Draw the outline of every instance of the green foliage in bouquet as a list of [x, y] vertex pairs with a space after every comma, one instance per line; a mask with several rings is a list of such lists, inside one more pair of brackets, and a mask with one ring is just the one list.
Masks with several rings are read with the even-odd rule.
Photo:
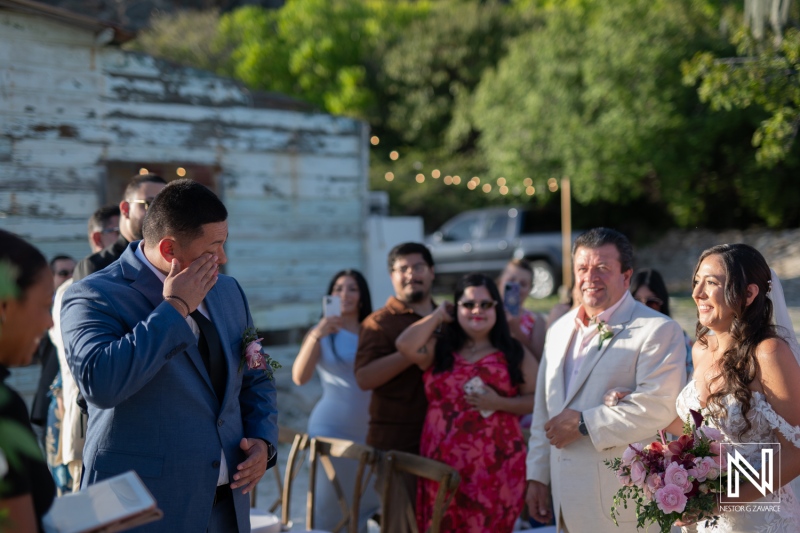
[[660, 439], [644, 446], [638, 443], [630, 444], [623, 455], [605, 463], [616, 475], [622, 486], [614, 496], [610, 514], [616, 525], [620, 507], [627, 509], [629, 503], [636, 506], [637, 528], [643, 529], [654, 523], [659, 525], [661, 533], [669, 533], [675, 521], [694, 522], [704, 521], [707, 528], [717, 524], [716, 511], [719, 493], [723, 490], [726, 483], [724, 461], [720, 453], [721, 432], [712, 427], [702, 426], [703, 418], [699, 412], [692, 411], [684, 425], [684, 434], [674, 441], [667, 441], [664, 432], [660, 432]]

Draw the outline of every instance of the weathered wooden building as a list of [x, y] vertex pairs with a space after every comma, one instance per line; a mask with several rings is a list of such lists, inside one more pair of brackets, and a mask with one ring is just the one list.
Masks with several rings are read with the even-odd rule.
[[117, 203], [129, 177], [143, 168], [172, 178], [184, 175], [205, 183], [221, 196], [229, 209], [228, 272], [239, 280], [248, 295], [257, 326], [265, 330], [289, 330], [306, 325], [319, 314], [319, 299], [332, 272], [345, 267], [363, 268], [365, 263], [364, 236], [367, 213], [368, 127], [359, 121], [316, 112], [302, 103], [280, 95], [254, 94], [234, 81], [120, 49], [119, 44], [134, 36], [122, 30], [86, 17], [27, 0], [0, 0], [0, 226], [29, 238], [49, 256], [64, 252], [79, 258], [87, 254], [86, 220], [98, 206]]

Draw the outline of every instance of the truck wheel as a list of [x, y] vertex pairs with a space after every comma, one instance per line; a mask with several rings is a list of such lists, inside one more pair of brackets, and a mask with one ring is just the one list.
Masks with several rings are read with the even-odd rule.
[[539, 260], [531, 262], [531, 266], [533, 270], [533, 287], [529, 295], [535, 299], [540, 299], [545, 298], [551, 295], [555, 292], [557, 282], [552, 268], [548, 262]]

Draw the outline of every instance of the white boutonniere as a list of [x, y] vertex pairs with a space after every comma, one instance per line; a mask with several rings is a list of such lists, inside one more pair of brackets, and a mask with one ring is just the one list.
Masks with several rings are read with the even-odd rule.
[[596, 325], [598, 331], [599, 343], [598, 348], [602, 350], [603, 343], [607, 340], [613, 337], [613, 332], [609, 326], [605, 321], [598, 321]]
[[265, 372], [270, 380], [274, 379], [274, 371], [281, 368], [281, 365], [267, 354], [262, 352], [262, 346], [260, 343], [264, 338], [258, 338], [256, 330], [252, 327], [248, 327], [243, 334], [243, 351], [240, 363], [239, 370], [241, 372], [245, 365], [251, 370], [257, 369]]

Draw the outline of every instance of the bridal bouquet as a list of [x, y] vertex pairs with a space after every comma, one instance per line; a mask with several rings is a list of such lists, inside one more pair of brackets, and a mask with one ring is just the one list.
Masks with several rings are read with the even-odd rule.
[[611, 515], [616, 524], [619, 505], [627, 508], [629, 500], [635, 503], [638, 529], [657, 522], [662, 533], [668, 533], [676, 520], [691, 521], [705, 520], [706, 527], [716, 524], [718, 517], [713, 515], [717, 502], [717, 494], [723, 490], [726, 472], [725, 458], [720, 453], [721, 434], [717, 429], [702, 425], [703, 417], [698, 411], [691, 411], [692, 420], [684, 424], [684, 434], [674, 441], [667, 442], [664, 433], [660, 431], [660, 441], [653, 442], [646, 446], [637, 443], [629, 445], [621, 457], [604, 463], [615, 472], [622, 486], [614, 497]]

